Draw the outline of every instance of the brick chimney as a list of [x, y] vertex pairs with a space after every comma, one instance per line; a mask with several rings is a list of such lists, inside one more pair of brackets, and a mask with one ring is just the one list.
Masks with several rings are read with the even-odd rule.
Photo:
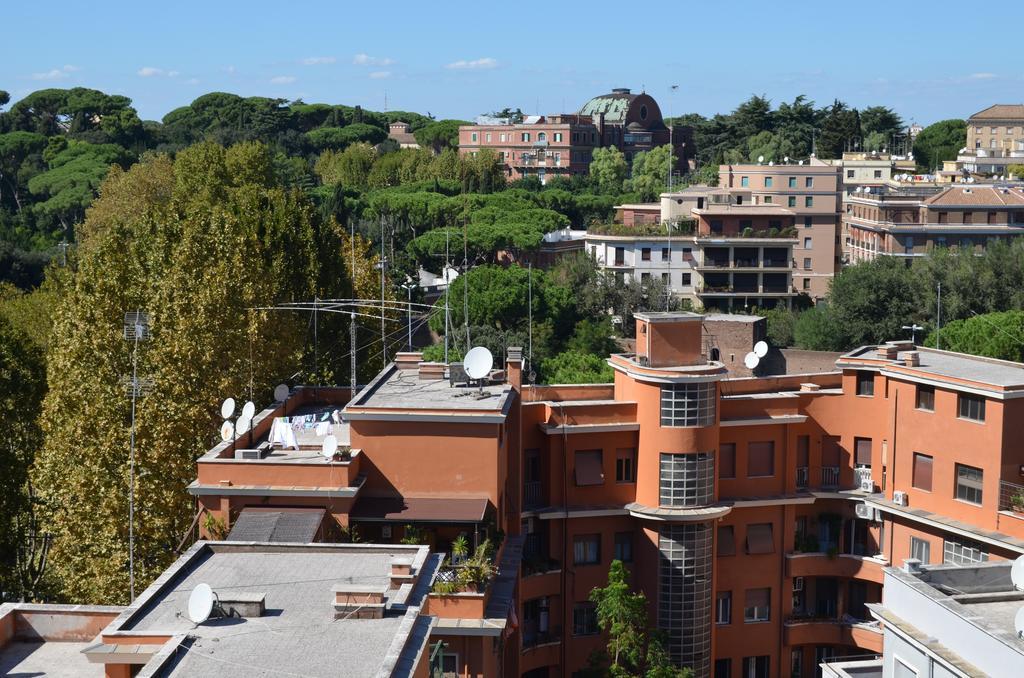
[[522, 374], [523, 368], [522, 347], [510, 347], [507, 349], [506, 370], [506, 382], [510, 385], [517, 391], [521, 389], [522, 383]]
[[368, 585], [361, 585], [349, 583], [340, 583], [332, 586], [334, 615], [334, 619], [351, 618], [363, 619], [376, 618], [382, 618], [385, 610], [385, 595], [388, 589], [388, 584]]

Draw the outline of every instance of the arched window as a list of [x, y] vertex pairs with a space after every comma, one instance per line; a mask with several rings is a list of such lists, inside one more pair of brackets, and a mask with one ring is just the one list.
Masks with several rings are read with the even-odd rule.
[[646, 106], [647, 105], [642, 105], [640, 109], [640, 119], [642, 120], [646, 120], [648, 114], [648, 110]]
[[546, 133], [544, 132], [539, 132], [537, 136], [538, 141], [545, 141], [546, 139]]

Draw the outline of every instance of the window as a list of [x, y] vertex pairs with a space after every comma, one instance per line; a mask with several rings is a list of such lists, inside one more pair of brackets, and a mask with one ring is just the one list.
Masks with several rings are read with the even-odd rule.
[[813, 177], [806, 177], [805, 180], [805, 188], [812, 188], [813, 186]]
[[561, 142], [563, 138], [563, 134], [559, 132], [555, 132], [553, 136], [554, 136], [554, 141], [557, 142]]
[[921, 385], [918, 384], [916, 394], [916, 409], [933, 412], [934, 410], [934, 399], [935, 391], [934, 387]]
[[661, 390], [661, 408], [660, 421], [662, 426], [675, 427], [709, 426], [715, 422], [716, 408], [716, 388], [713, 382], [707, 383], [662, 385]]
[[861, 396], [874, 396], [874, 372], [858, 371], [856, 374], [856, 395]]
[[747, 478], [774, 476], [774, 441], [764, 441], [760, 442], [748, 442], [747, 461]]
[[769, 204], [773, 203], [773, 196], [769, 195], [765, 196], [764, 197], [764, 202], [765, 204]]
[[626, 563], [631, 563], [633, 559], [633, 532], [616, 532], [614, 538], [614, 559]]
[[716, 624], [724, 625], [731, 624], [731, 608], [732, 600], [731, 591], [721, 591], [716, 594], [716, 607], [715, 620]]
[[675, 454], [664, 453], [660, 454], [660, 488], [659, 505], [664, 506], [697, 506], [710, 503], [713, 498], [714, 474], [714, 457], [710, 452]]
[[670, 249], [667, 247], [661, 247], [661, 261], [671, 261]]
[[553, 153], [554, 161], [555, 165], [561, 165], [561, 152], [555, 152]]
[[874, 170], [873, 176], [876, 180], [882, 178], [882, 171], [880, 170]]
[[764, 180], [764, 187], [768, 188], [773, 186], [773, 177], [765, 177]]
[[599, 634], [599, 629], [597, 621], [597, 611], [594, 603], [588, 601], [584, 602], [576, 603], [573, 608], [573, 634], [577, 636], [594, 635]]
[[696, 676], [710, 674], [710, 654], [714, 597], [712, 588], [713, 552], [713, 529], [709, 523], [666, 524], [658, 528], [657, 627], [665, 633], [665, 648], [675, 664], [692, 667]]
[[644, 261], [650, 261], [651, 257], [651, 248], [647, 247], [641, 249], [641, 259]]
[[723, 222], [720, 220], [711, 220], [710, 225], [710, 229], [712, 233], [717, 234], [721, 234], [723, 231]]
[[809, 196], [806, 196], [804, 200], [804, 206], [808, 208], [813, 206], [813, 197]]
[[770, 656], [766, 655], [752, 657], [745, 657], [743, 660], [742, 678], [769, 678], [770, 674]]
[[809, 290], [810, 288], [810, 279], [808, 278], [803, 278], [802, 281], [802, 286], [804, 290]]
[[601, 450], [587, 450], [575, 452], [575, 464], [574, 468], [575, 482], [577, 486], [600, 485], [604, 484], [603, 462]]
[[506, 134], [502, 132], [499, 136], [499, 141], [502, 142], [506, 142], [508, 139]]
[[473, 142], [477, 142], [478, 138], [478, 134], [476, 132], [472, 132], [474, 133], [471, 133], [471, 141]]
[[641, 275], [641, 283], [645, 286], [649, 284], [651, 274], [648, 272], [642, 272]]
[[802, 670], [803, 658], [803, 648], [796, 648], [791, 651], [791, 669], [790, 674], [791, 678], [800, 678], [803, 674]]
[[929, 491], [933, 490], [932, 489], [933, 456], [915, 452], [913, 456], [912, 485], [914, 488]]
[[944, 542], [943, 555], [943, 564], [966, 565], [988, 561], [988, 554], [985, 546], [977, 542], [965, 539], [961, 541], [946, 539]]
[[747, 176], [742, 176], [741, 179], [741, 187], [749, 187], [749, 177]]
[[804, 250], [805, 249], [812, 249], [812, 238], [810, 237], [805, 237], [803, 243]]
[[797, 178], [795, 177], [789, 177], [788, 182], [789, 188], [796, 188], [797, 186]]
[[735, 555], [735, 544], [734, 527], [730, 525], [724, 525], [717, 528], [718, 549], [717, 556], [730, 556]]
[[746, 533], [746, 553], [752, 555], [769, 554], [774, 552], [773, 528], [772, 523], [749, 524]]
[[442, 652], [440, 657], [441, 663], [441, 678], [456, 678], [460, 675], [459, 670], [458, 654], [452, 653]]
[[619, 448], [616, 452], [616, 483], [632, 483], [636, 481], [635, 471], [636, 459], [636, 450], [632, 448]]
[[671, 283], [670, 278], [670, 273], [664, 271], [661, 275], [661, 283], [668, 287]]
[[805, 270], [809, 270], [812, 268], [811, 261], [812, 261], [810, 257], [805, 257], [803, 260], [803, 269]]
[[530, 138], [530, 133], [526, 132], [522, 133], [521, 134], [521, 141], [524, 142], [529, 142], [531, 137]]
[[579, 565], [600, 564], [600, 534], [590, 534], [588, 535], [578, 535], [574, 537], [574, 564]]
[[872, 438], [862, 438], [858, 437], [854, 439], [855, 445], [855, 467], [871, 467], [871, 458]]
[[812, 227], [813, 219], [813, 218], [809, 216], [805, 216], [804, 219], [804, 228], [808, 228]]
[[735, 455], [736, 447], [735, 443], [720, 443], [719, 452], [719, 478], [735, 478]]
[[963, 214], [963, 219], [962, 224], [973, 224], [973, 213], [966, 210]]
[[854, 178], [855, 174], [854, 170], [850, 169], [848, 170], [847, 171], [847, 178], [851, 179]]
[[918, 560], [923, 564], [930, 564], [930, 543], [926, 540], [911, 536], [910, 539], [910, 557]]
[[985, 419], [985, 401], [982, 397], [964, 394], [958, 394], [958, 415], [960, 418], [983, 422]]
[[744, 616], [744, 621], [748, 623], [753, 622], [762, 622], [770, 620], [770, 588], [758, 588], [754, 589], [747, 589], [745, 593]]
[[691, 273], [682, 273], [681, 276], [682, 285], [686, 286], [691, 285]]
[[794, 196], [789, 196], [788, 199], [788, 207], [796, 207], [796, 197]]
[[721, 658], [715, 660], [714, 669], [714, 678], [732, 678], [731, 658]]
[[544, 132], [539, 132], [537, 136], [538, 141], [546, 141], [546, 133]]
[[955, 497], [960, 500], [980, 505], [982, 501], [983, 479], [983, 473], [982, 469], [961, 464], [955, 464], [956, 478]]

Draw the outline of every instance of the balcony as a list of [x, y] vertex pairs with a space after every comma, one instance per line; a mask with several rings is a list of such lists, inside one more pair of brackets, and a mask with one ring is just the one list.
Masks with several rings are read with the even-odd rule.
[[861, 622], [856, 620], [798, 617], [791, 617], [784, 622], [784, 644], [793, 646], [806, 645], [829, 646], [853, 646], [873, 652], [882, 652], [882, 632], [878, 622]]
[[840, 467], [836, 466], [823, 466], [821, 469], [821, 488], [838, 488], [839, 486]]
[[813, 553], [786, 553], [786, 575], [790, 577], [845, 577], [882, 584], [884, 578], [883, 569], [889, 562], [882, 558], [844, 554], [830, 556], [825, 552]]
[[796, 467], [796, 476], [795, 483], [797, 489], [806, 489], [809, 484], [809, 468], [806, 466]]
[[538, 508], [543, 505], [542, 498], [542, 486], [540, 481], [524, 481], [523, 500], [523, 507], [528, 510]]

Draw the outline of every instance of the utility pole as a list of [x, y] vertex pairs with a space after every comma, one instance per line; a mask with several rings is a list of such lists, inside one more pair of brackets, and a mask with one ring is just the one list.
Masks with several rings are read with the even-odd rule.
[[384, 235], [384, 218], [381, 214], [380, 223], [380, 231], [381, 235], [380, 248], [380, 301], [380, 328], [382, 347], [382, 367], [386, 367], [387, 363], [387, 353], [385, 327], [384, 300], [385, 296], [385, 273], [386, 265]]
[[941, 349], [941, 283], [939, 281], [937, 291], [937, 318], [936, 341], [936, 349]]
[[148, 339], [150, 335], [148, 317], [144, 312], [138, 310], [125, 313], [123, 326], [124, 338], [133, 342], [132, 353], [132, 376], [125, 383], [131, 399], [131, 416], [129, 466], [129, 525], [129, 569], [130, 601], [135, 602], [134, 556], [134, 504], [135, 482], [135, 430], [137, 398], [151, 390], [152, 380], [147, 378], [139, 379], [138, 374], [138, 350], [139, 342]]
[[407, 350], [411, 352], [413, 349], [412, 343], [411, 322], [411, 298], [412, 290], [418, 286], [412, 279], [411, 277], [407, 276], [407, 282], [402, 285], [403, 288], [407, 290], [408, 295], [407, 312]]
[[354, 399], [357, 391], [357, 356], [356, 333], [356, 314], [351, 311], [350, 318], [350, 399]]
[[[673, 187], [673, 155], [674, 147], [673, 143], [674, 123], [673, 121], [669, 126], [670, 134], [669, 153], [668, 172], [667, 183], [668, 191], [671, 192]], [[670, 86], [670, 90], [673, 95], [678, 88], [678, 84]], [[674, 96], [669, 99], [674, 109]]]

